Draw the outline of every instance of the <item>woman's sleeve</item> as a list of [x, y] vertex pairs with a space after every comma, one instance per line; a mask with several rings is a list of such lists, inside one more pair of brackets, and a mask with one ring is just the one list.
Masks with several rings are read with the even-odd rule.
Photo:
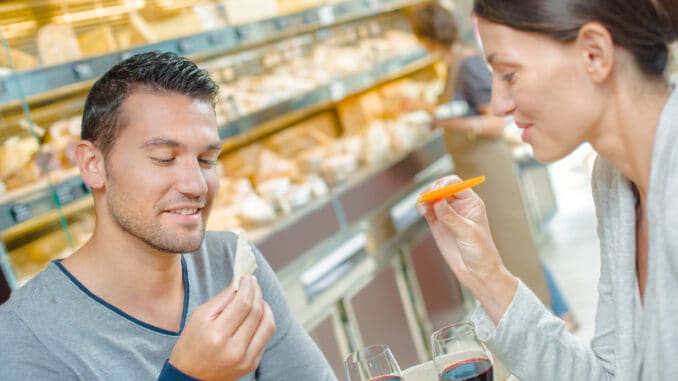
[[519, 281], [519, 286], [512, 302], [496, 327], [480, 306], [473, 314], [471, 320], [476, 324], [479, 337], [513, 374], [523, 381], [540, 380], [613, 380], [613, 352], [609, 342], [611, 336], [609, 332], [605, 332], [599, 345], [590, 347], [567, 331], [564, 322], [548, 311], [541, 302], [523, 283]]

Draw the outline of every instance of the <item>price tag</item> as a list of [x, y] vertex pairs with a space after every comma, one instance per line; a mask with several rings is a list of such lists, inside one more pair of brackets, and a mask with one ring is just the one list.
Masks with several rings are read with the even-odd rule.
[[308, 12], [304, 12], [302, 17], [303, 19], [303, 23], [308, 24], [313, 22], [316, 21], [315, 18], [315, 14], [310, 11], [306, 11]]
[[279, 30], [283, 30], [288, 28], [289, 26], [289, 22], [287, 18], [288, 17], [278, 17], [280, 18], [276, 18], [274, 22], [277, 29]]
[[56, 194], [58, 202], [62, 205], [64, 205], [70, 203], [75, 200], [76, 197], [69, 186], [61, 186], [56, 189]]
[[335, 82], [331, 84], [329, 88], [330, 92], [330, 96], [332, 100], [336, 101], [341, 99], [345, 97], [346, 93], [346, 89], [344, 84], [341, 82]]
[[89, 194], [91, 193], [91, 189], [89, 185], [84, 182], [81, 185], [82, 190], [83, 194]]
[[363, 0], [365, 7], [372, 11], [378, 11], [380, 8], [380, 1], [378, 0]]
[[301, 274], [300, 279], [302, 284], [307, 287], [312, 285], [317, 282], [357, 254], [361, 251], [365, 249], [367, 242], [367, 236], [363, 233], [359, 233], [354, 236], [343, 243], [338, 247], [326, 255], [325, 257], [303, 273]]
[[191, 40], [189, 39], [185, 39], [181, 41], [178, 43], [179, 51], [183, 54], [189, 54], [193, 49], [193, 44]]
[[224, 41], [224, 37], [221, 33], [217, 32], [213, 32], [208, 35], [208, 41], [210, 45], [217, 45], [223, 42]]
[[416, 209], [416, 203], [419, 196], [426, 188], [428, 186], [422, 186], [417, 189], [405, 197], [390, 209], [390, 215], [393, 226], [399, 231], [405, 230], [416, 222], [421, 219], [421, 216]]
[[236, 28], [236, 33], [237, 35], [240, 40], [246, 40], [250, 38], [251, 38], [251, 31], [249, 27], [245, 25]]
[[73, 66], [73, 70], [77, 79], [82, 80], [91, 79], [94, 75], [93, 68], [89, 62], [80, 62], [82, 63], [78, 63]]
[[10, 213], [15, 223], [19, 223], [27, 220], [32, 218], [32, 214], [31, 210], [29, 206], [25, 204], [15, 204], [10, 209]]
[[128, 51], [120, 54], [120, 61], [123, 61], [133, 56], [134, 54], [133, 52], [129, 51]]
[[335, 20], [334, 9], [332, 6], [326, 5], [321, 7], [318, 10], [318, 17], [321, 25], [328, 25], [333, 24]]

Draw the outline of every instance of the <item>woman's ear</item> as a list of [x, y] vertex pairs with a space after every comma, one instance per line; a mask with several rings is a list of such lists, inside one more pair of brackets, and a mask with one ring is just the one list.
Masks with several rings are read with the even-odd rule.
[[604, 82], [612, 73], [615, 61], [615, 48], [611, 34], [602, 24], [595, 22], [590, 22], [585, 24], [580, 28], [577, 39], [577, 45], [585, 70], [595, 82]]
[[75, 156], [80, 175], [84, 182], [88, 184], [93, 189], [99, 189], [104, 188], [106, 176], [106, 168], [102, 152], [89, 141], [85, 140], [81, 140], [76, 147]]

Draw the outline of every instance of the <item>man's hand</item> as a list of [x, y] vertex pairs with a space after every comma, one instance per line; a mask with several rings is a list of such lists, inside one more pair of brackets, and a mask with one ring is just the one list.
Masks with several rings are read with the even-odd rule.
[[235, 293], [230, 286], [211, 300], [197, 308], [190, 317], [172, 352], [169, 361], [171, 365], [187, 375], [203, 380], [235, 380], [255, 370], [259, 363], [266, 345], [275, 331], [275, 323], [271, 309], [263, 299], [261, 289], [253, 276], [244, 276], [241, 280], [239, 290]]

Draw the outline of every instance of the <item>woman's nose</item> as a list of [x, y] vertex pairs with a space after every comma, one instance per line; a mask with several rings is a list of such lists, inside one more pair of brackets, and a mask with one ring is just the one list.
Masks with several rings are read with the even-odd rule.
[[509, 92], [504, 86], [498, 85], [493, 85], [492, 91], [491, 102], [492, 111], [496, 116], [500, 117], [504, 117], [511, 116], [515, 110], [516, 106], [515, 102]]

